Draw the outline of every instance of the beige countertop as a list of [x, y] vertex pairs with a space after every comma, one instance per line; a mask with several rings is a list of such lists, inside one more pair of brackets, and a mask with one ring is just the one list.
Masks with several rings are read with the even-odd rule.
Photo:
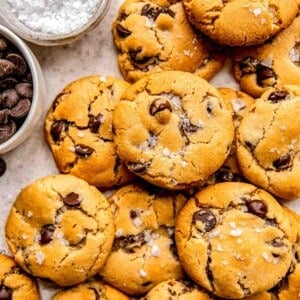
[[[111, 34], [111, 25], [123, 0], [113, 0], [107, 14], [98, 27], [75, 43], [65, 46], [44, 47], [28, 44], [36, 55], [44, 74], [46, 85], [46, 99], [44, 106], [43, 114], [32, 136], [20, 146], [16, 149], [2, 156], [7, 164], [7, 169], [4, 176], [0, 177], [0, 202], [1, 206], [0, 223], [0, 251], [7, 252], [7, 247], [4, 238], [4, 224], [12, 203], [22, 187], [36, 179], [47, 175], [59, 173], [58, 172], [49, 149], [43, 138], [43, 122], [48, 107], [53, 100], [56, 94], [60, 92], [67, 83], [84, 76], [91, 75], [108, 75], [121, 77], [117, 64], [117, 57]], [[220, 73], [219, 72], [211, 82], [217, 87], [224, 86], [238, 88], [238, 86], [230, 73], [230, 67], [228, 62]], [[42, 299], [50, 299], [53, 292], [49, 287], [42, 284]], [[288, 205], [300, 212], [300, 201], [292, 201]]]

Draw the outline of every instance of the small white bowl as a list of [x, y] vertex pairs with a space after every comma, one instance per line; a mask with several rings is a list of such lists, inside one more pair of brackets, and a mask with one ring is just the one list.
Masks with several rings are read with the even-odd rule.
[[85, 34], [97, 26], [106, 14], [110, 5], [111, 0], [104, 0], [100, 1], [94, 14], [88, 22], [78, 29], [67, 34], [49, 34], [36, 31], [32, 30], [24, 24], [18, 20], [18, 18], [11, 12], [11, 8], [7, 1], [1, 1], [0, 12], [0, 22], [20, 36], [22, 38], [35, 44], [46, 46], [51, 46], [67, 44], [73, 42], [77, 40]]
[[38, 62], [34, 55], [26, 44], [15, 34], [10, 30], [4, 26], [0, 25], [0, 34], [17, 47], [18, 49], [25, 59], [29, 67], [30, 71], [32, 75], [33, 89], [33, 95], [31, 103], [31, 107], [29, 112], [25, 120], [19, 129], [15, 133], [13, 136], [3, 143], [0, 144], [0, 154], [5, 153], [13, 149], [19, 145], [28, 138], [35, 129], [37, 123], [42, 113], [43, 105], [45, 97], [45, 85], [43, 76], [42, 71]]

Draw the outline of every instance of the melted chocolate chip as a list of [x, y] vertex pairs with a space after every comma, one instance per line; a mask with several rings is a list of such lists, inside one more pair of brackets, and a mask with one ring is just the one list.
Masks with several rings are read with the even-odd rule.
[[97, 133], [99, 129], [103, 119], [103, 116], [100, 114], [99, 114], [96, 116], [95, 116], [91, 114], [88, 115], [89, 119], [88, 126], [89, 127], [91, 132], [93, 133]]
[[276, 78], [275, 74], [272, 68], [262, 65], [258, 65], [256, 73], [257, 77], [257, 81], [258, 85], [263, 86], [264, 86], [264, 80], [271, 78]]
[[54, 121], [54, 122], [51, 127], [50, 132], [51, 135], [55, 143], [56, 142], [59, 140], [60, 136], [60, 135], [64, 127], [64, 122], [61, 120], [58, 121]]
[[131, 235], [118, 237], [114, 239], [113, 246], [113, 247], [115, 250], [120, 249], [128, 253], [135, 253], [134, 248], [139, 247], [140, 247], [146, 244], [145, 237], [145, 233], [143, 232], [141, 232], [136, 235]]
[[12, 299], [12, 289], [9, 288], [4, 285], [1, 285], [0, 288], [0, 300], [8, 300]]
[[136, 173], [141, 173], [145, 172], [149, 165], [145, 163], [131, 163], [129, 164], [128, 165], [128, 169], [133, 172]]
[[30, 99], [24, 98], [20, 100], [15, 106], [11, 108], [9, 112], [11, 117], [18, 119], [25, 117], [28, 113], [30, 109], [31, 105]]
[[133, 210], [130, 210], [130, 218], [133, 219], [137, 218], [138, 216], [138, 215], [137, 211]]
[[86, 145], [82, 144], [77, 144], [75, 147], [75, 153], [80, 156], [86, 157], [91, 155], [95, 150], [92, 148]]
[[281, 247], [285, 246], [283, 242], [281, 240], [277, 239], [276, 239], [272, 241], [271, 244], [273, 247]]
[[11, 137], [13, 136], [13, 135], [16, 131], [16, 123], [12, 121], [10, 121], [5, 125], [0, 125], [0, 144], [5, 142], [6, 141]]
[[63, 200], [64, 204], [71, 207], [80, 205], [81, 201], [78, 194], [73, 192], [70, 193], [64, 197], [63, 196]]
[[223, 166], [225, 167], [220, 168], [215, 174], [216, 182], [240, 182], [242, 181], [242, 177], [238, 174], [237, 173], [233, 173], [230, 169], [230, 168]]
[[247, 57], [238, 62], [239, 67], [241, 70], [243, 75], [248, 74], [252, 74], [256, 72], [257, 66], [261, 64], [261, 62], [255, 58], [253, 57]]
[[9, 53], [6, 57], [6, 59], [10, 61], [14, 64], [15, 68], [15, 73], [17, 76], [21, 76], [25, 74], [27, 70], [27, 65], [24, 58], [19, 54], [15, 53]]
[[167, 14], [171, 16], [173, 18], [175, 17], [175, 13], [170, 9], [165, 7], [159, 8], [161, 7], [153, 7], [149, 4], [145, 4], [147, 5], [144, 5], [141, 11], [141, 15], [149, 18], [154, 20], [155, 21], [160, 14]]
[[284, 100], [288, 100], [287, 99], [289, 95], [288, 91], [284, 90], [277, 90], [273, 92], [269, 95], [268, 100], [269, 100], [273, 103], [277, 103]]
[[180, 127], [184, 132], [189, 133], [196, 132], [199, 128], [199, 127], [191, 123], [192, 122], [188, 119], [184, 119], [184, 121], [180, 123]]
[[149, 111], [152, 116], [159, 112], [163, 111], [164, 110], [170, 110], [168, 111], [172, 112], [172, 108], [168, 100], [162, 98], [158, 98], [153, 101], [150, 106]]
[[263, 201], [259, 200], [253, 200], [246, 202], [246, 206], [249, 212], [260, 217], [264, 218], [266, 215], [268, 211], [268, 207], [267, 206]]
[[47, 244], [52, 241], [53, 237], [53, 234], [55, 230], [55, 226], [51, 224], [46, 224], [41, 228], [40, 235], [41, 235], [40, 244]]
[[3, 158], [0, 157], [0, 177], [3, 176], [6, 170], [6, 163]]
[[291, 155], [288, 153], [287, 153], [273, 162], [273, 166], [279, 171], [285, 170], [291, 167], [292, 159]]
[[129, 34], [130, 36], [132, 32], [127, 29], [119, 23], [118, 24], [116, 28], [117, 31], [119, 36], [122, 38], [125, 38], [129, 36]]
[[208, 114], [211, 115], [213, 114], [213, 104], [209, 101], [208, 100], [206, 109]]
[[130, 50], [129, 53], [130, 59], [135, 63], [141, 65], [145, 64], [152, 58], [150, 57], [146, 57], [148, 56], [142, 57], [141, 54], [142, 49], [140, 48], [139, 48], [135, 50]]
[[196, 211], [193, 216], [193, 224], [196, 224], [198, 220], [204, 224], [204, 228], [205, 232], [211, 231], [216, 225], [217, 220], [214, 214], [211, 210], [203, 208], [203, 209]]

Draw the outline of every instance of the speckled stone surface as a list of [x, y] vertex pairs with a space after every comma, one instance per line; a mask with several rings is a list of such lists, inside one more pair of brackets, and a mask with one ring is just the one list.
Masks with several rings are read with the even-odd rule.
[[[7, 247], [4, 238], [4, 224], [12, 204], [16, 196], [24, 186], [36, 179], [51, 174], [57, 174], [58, 172], [50, 151], [43, 137], [43, 122], [48, 107], [53, 100], [56, 94], [67, 84], [72, 81], [84, 76], [98, 74], [116, 76], [122, 78], [118, 69], [116, 51], [113, 42], [111, 31], [111, 25], [123, 0], [113, 0], [107, 14], [100, 24], [95, 29], [75, 43], [66, 46], [44, 47], [28, 44], [36, 55], [43, 71], [46, 83], [46, 100], [44, 106], [43, 114], [33, 135], [16, 149], [2, 156], [7, 164], [7, 169], [4, 175], [0, 179], [0, 203], [1, 207], [0, 222], [0, 252], [7, 252]], [[221, 72], [216, 75], [210, 82], [217, 87], [225, 86], [238, 89], [238, 84], [234, 81], [229, 68], [229, 63], [227, 63]], [[50, 299], [55, 290], [53, 286], [41, 282], [43, 300]], [[300, 202], [294, 201], [287, 204], [292, 208], [297, 209], [300, 213]]]

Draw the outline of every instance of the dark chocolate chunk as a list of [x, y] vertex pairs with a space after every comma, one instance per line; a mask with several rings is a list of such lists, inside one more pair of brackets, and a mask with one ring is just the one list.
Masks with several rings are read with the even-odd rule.
[[4, 125], [8, 124], [9, 118], [9, 110], [7, 109], [2, 109], [4, 110], [0, 110], [0, 126], [3, 125]]
[[283, 101], [283, 100], [287, 100], [289, 95], [288, 91], [284, 90], [277, 90], [273, 92], [269, 95], [268, 100], [269, 100], [273, 103], [277, 103]]
[[261, 64], [261, 62], [255, 58], [253, 57], [245, 57], [245, 58], [238, 62], [239, 68], [241, 69], [242, 73], [242, 75], [248, 74], [252, 74], [256, 72], [257, 66]]
[[14, 88], [15, 86], [18, 82], [15, 78], [11, 77], [7, 77], [9, 78], [6, 78], [0, 81], [0, 91], [5, 91], [3, 90]]
[[24, 83], [18, 83], [15, 87], [16, 92], [22, 97], [28, 98], [31, 99], [33, 95], [33, 91], [32, 84], [27, 82], [22, 82]]
[[0, 144], [5, 142], [6, 141], [11, 137], [13, 136], [13, 135], [16, 131], [16, 123], [10, 120], [7, 125], [0, 125]]
[[252, 200], [247, 202], [246, 201], [246, 206], [249, 212], [260, 217], [264, 218], [266, 215], [268, 211], [267, 205], [262, 201], [260, 200]]
[[103, 116], [100, 114], [99, 114], [96, 116], [95, 116], [91, 114], [88, 115], [89, 119], [88, 126], [89, 127], [91, 132], [93, 133], [97, 133], [101, 124], [103, 120]]
[[167, 14], [173, 18], [175, 17], [175, 13], [170, 9], [166, 7], [153, 7], [149, 4], [145, 4], [147, 5], [144, 5], [141, 11], [141, 15], [144, 16], [149, 17], [147, 18], [152, 19], [155, 21], [160, 14]]
[[130, 36], [132, 32], [131, 31], [127, 29], [119, 23], [118, 24], [116, 28], [117, 31], [119, 36], [122, 38], [125, 38], [129, 36], [129, 34]]
[[180, 124], [180, 126], [181, 130], [182, 130], [187, 133], [189, 133], [196, 132], [199, 128], [199, 127], [191, 123], [192, 122], [188, 119], [184, 119]]
[[4, 90], [1, 94], [2, 99], [3, 107], [7, 108], [11, 108], [17, 104], [20, 98], [18, 94], [15, 90], [16, 89], [6, 89], [8, 90]]
[[52, 241], [53, 237], [53, 234], [55, 230], [55, 226], [51, 224], [45, 224], [41, 229], [40, 233], [41, 237], [40, 240], [40, 244], [47, 244]]
[[291, 167], [292, 165], [292, 158], [290, 154], [288, 153], [287, 153], [273, 162], [273, 166], [279, 171], [285, 170]]
[[7, 49], [8, 45], [8, 44], [5, 38], [4, 38], [0, 36], [0, 51], [5, 51]]
[[73, 192], [70, 193], [64, 197], [63, 196], [63, 200], [64, 204], [71, 207], [80, 205], [81, 201], [78, 194]]
[[213, 212], [209, 209], [203, 208], [203, 209], [196, 211], [193, 216], [193, 224], [195, 224], [199, 221], [203, 223], [205, 232], [211, 231], [216, 225], [217, 221], [216, 217]]
[[137, 48], [139, 49], [133, 50], [133, 49], [129, 51], [129, 55], [131, 60], [135, 63], [141, 65], [145, 64], [150, 61], [151, 57], [146, 57], [148, 56], [143, 57], [141, 54], [142, 49], [141, 48]]
[[211, 115], [213, 114], [213, 102], [212, 104], [209, 100], [207, 103], [207, 105], [206, 109], [208, 114]]
[[15, 66], [11, 61], [4, 59], [0, 59], [0, 79], [3, 79], [8, 77], [12, 75], [15, 71]]
[[171, 105], [167, 99], [162, 98], [158, 98], [153, 101], [150, 106], [149, 111], [152, 116], [161, 111], [166, 110], [170, 110], [168, 111], [172, 112], [172, 108]]
[[264, 86], [264, 82], [266, 79], [273, 78], [274, 78], [275, 80], [276, 76], [272, 68], [262, 65], [258, 65], [256, 73], [257, 77], [257, 81], [258, 85], [263, 86]]
[[20, 54], [14, 53], [9, 53], [6, 57], [6, 59], [10, 61], [14, 64], [15, 68], [15, 73], [17, 76], [21, 76], [25, 74], [27, 70], [27, 65], [25, 60]]
[[12, 298], [12, 289], [9, 288], [4, 285], [1, 285], [0, 288], [0, 300], [11, 300]]
[[131, 235], [118, 237], [114, 239], [113, 245], [113, 249], [116, 250], [121, 249], [126, 252], [129, 253], [135, 253], [134, 248], [140, 247], [146, 244], [145, 237], [145, 233], [143, 232], [141, 232], [136, 235]]
[[3, 176], [6, 170], [6, 163], [3, 158], [0, 157], [0, 177]]
[[56, 142], [59, 140], [60, 136], [60, 135], [64, 127], [64, 122], [61, 120], [58, 121], [54, 121], [54, 122], [51, 127], [50, 133], [55, 143]]
[[92, 148], [86, 145], [82, 144], [77, 144], [75, 147], [75, 153], [80, 156], [86, 157], [91, 155], [95, 150]]
[[275, 247], [279, 247], [277, 248], [282, 247], [286, 245], [279, 239], [275, 239], [271, 241], [271, 245]]
[[127, 165], [129, 170], [135, 173], [142, 173], [146, 171], [146, 170], [149, 166], [148, 164], [144, 163], [130, 163]]
[[11, 117], [18, 119], [25, 117], [28, 113], [30, 109], [31, 105], [30, 99], [24, 98], [20, 100], [19, 101], [14, 107], [12, 107], [9, 111], [9, 113]]
[[136, 210], [130, 210], [130, 218], [133, 219], [134, 219], [138, 217], [138, 214]]

